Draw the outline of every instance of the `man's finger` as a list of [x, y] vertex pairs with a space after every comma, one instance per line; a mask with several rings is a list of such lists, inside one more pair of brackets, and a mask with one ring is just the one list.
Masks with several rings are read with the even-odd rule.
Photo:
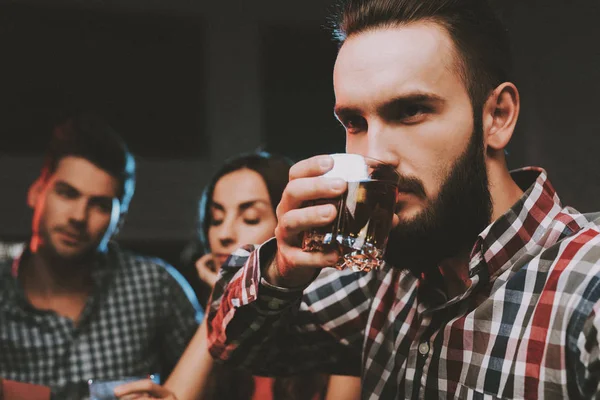
[[301, 178], [318, 176], [324, 174], [333, 168], [334, 162], [332, 157], [328, 155], [319, 155], [298, 162], [291, 167], [289, 173], [289, 177], [290, 181]]
[[[283, 246], [280, 250], [280, 254], [286, 262], [280, 266], [286, 269], [301, 268], [322, 268], [334, 266], [338, 261], [340, 257], [338, 252], [334, 251], [326, 253], [318, 252], [304, 252], [301, 248], [289, 246]], [[280, 272], [285, 273], [285, 270]]]
[[278, 207], [278, 217], [290, 210], [300, 208], [308, 201], [313, 200], [334, 198], [339, 196], [347, 189], [347, 184], [343, 179], [337, 178], [332, 178], [319, 177], [315, 178], [302, 178], [289, 182], [282, 196], [280, 207]]
[[313, 206], [292, 210], [283, 215], [280, 219], [276, 234], [279, 238], [289, 242], [303, 232], [311, 228], [324, 226], [332, 222], [335, 218], [337, 214], [337, 208], [332, 204], [325, 204], [321, 205]]
[[399, 215], [394, 214], [393, 216], [392, 227], [394, 228], [399, 225], [400, 221], [399, 217], [397, 216]]

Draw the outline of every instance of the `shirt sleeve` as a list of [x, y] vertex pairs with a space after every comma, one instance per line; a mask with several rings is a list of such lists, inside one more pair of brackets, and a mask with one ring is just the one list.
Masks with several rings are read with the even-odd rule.
[[[578, 269], [582, 274], [574, 274], [580, 281], [576, 292], [571, 285], [565, 287], [575, 293], [568, 295], [568, 305], [571, 310], [566, 327], [566, 332], [552, 332], [553, 335], [559, 334], [564, 336], [565, 352], [564, 368], [566, 369], [568, 398], [600, 399], [600, 276], [597, 271], [600, 266], [600, 260], [598, 256], [598, 237], [596, 234], [593, 247], [589, 242], [582, 249], [586, 252], [580, 252], [576, 255], [570, 255], [580, 264]], [[560, 339], [555, 335], [553, 340], [556, 342]]]
[[597, 302], [583, 324], [583, 328], [573, 347], [575, 348], [574, 354], [568, 354], [574, 359], [568, 362], [571, 367], [567, 371], [574, 373], [574, 378], [569, 381], [569, 391], [570, 397], [576, 397], [594, 399], [600, 399], [600, 348], [599, 344], [600, 338], [600, 302]]
[[209, 323], [210, 352], [215, 359], [248, 368], [256, 375], [282, 376], [311, 371], [316, 371], [334, 374], [359, 375], [362, 344], [370, 302], [376, 281], [374, 274], [343, 271], [327, 268], [304, 290], [290, 290], [271, 285], [261, 277], [261, 263], [270, 261], [276, 250], [276, 240], [270, 240], [260, 247], [250, 246], [235, 252], [222, 269], [210, 302]]
[[164, 274], [164, 281], [162, 287], [162, 320], [160, 344], [161, 350], [161, 357], [163, 364], [163, 369], [161, 379], [164, 380], [174, 367], [198, 328], [204, 317], [204, 313], [191, 286], [175, 268], [167, 264], [165, 267], [167, 273]]

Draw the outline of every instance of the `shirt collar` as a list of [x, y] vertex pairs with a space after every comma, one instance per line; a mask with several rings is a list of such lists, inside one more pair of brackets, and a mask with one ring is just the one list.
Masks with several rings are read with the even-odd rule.
[[[108, 245], [108, 251], [105, 253], [98, 253], [91, 265], [92, 271], [92, 279], [96, 287], [101, 284], [106, 276], [110, 273], [111, 268], [115, 266], [118, 261], [117, 259], [116, 253], [118, 253], [118, 246], [115, 242]], [[11, 269], [11, 276], [16, 280], [18, 279], [19, 271], [22, 260], [26, 259], [31, 253], [29, 245], [25, 245], [19, 255], [12, 260]]]
[[[110, 243], [106, 253], [99, 253], [91, 265], [92, 271], [91, 275], [92, 279], [93, 289], [85, 308], [80, 317], [79, 324], [81, 326], [86, 323], [94, 308], [99, 296], [103, 296], [108, 289], [108, 283], [112, 275], [119, 267], [121, 260], [119, 249], [117, 243]], [[21, 285], [18, 279], [19, 269], [23, 262], [31, 253], [29, 246], [24, 246], [23, 252], [11, 261], [9, 260], [0, 264], [0, 272], [5, 276], [9, 275], [12, 279], [7, 280], [8, 285], [6, 293], [0, 293], [0, 302], [3, 302], [2, 295], [8, 296], [5, 299], [16, 305], [15, 312], [22, 312], [28, 315], [32, 312], [36, 313], [40, 312], [45, 313], [45, 311], [39, 311], [31, 306]]]
[[[479, 235], [471, 255], [471, 261], [469, 265], [469, 275], [473, 278], [478, 277], [477, 283], [486, 282], [491, 282], [514, 263], [520, 256], [538, 246], [547, 247], [553, 245], [564, 236], [572, 234], [580, 230], [585, 222], [581, 214], [577, 213], [571, 214], [565, 213], [560, 200], [553, 186], [548, 179], [546, 171], [537, 167], [528, 167], [510, 172], [511, 176], [524, 192], [521, 198], [503, 215], [488, 227]], [[565, 227], [555, 235], [546, 235], [548, 230], [558, 219]]]
[[[587, 221], [583, 215], [576, 212], [568, 213], [564, 210], [557, 193], [548, 179], [546, 171], [537, 167], [528, 167], [511, 171], [511, 176], [524, 192], [520, 199], [504, 214], [479, 234], [469, 258], [469, 281], [465, 292], [451, 299], [446, 298], [443, 279], [437, 269], [419, 283], [427, 293], [428, 305], [422, 305], [423, 311], [431, 312], [454, 304], [470, 296], [477, 287], [491, 283], [521, 256], [535, 247], [548, 247], [556, 243], [565, 236], [572, 234], [580, 230]], [[562, 229], [555, 229], [555, 234], [547, 235], [548, 229], [557, 221], [562, 224]], [[438, 295], [433, 297], [434, 288]], [[438, 300], [431, 301], [432, 297]]]

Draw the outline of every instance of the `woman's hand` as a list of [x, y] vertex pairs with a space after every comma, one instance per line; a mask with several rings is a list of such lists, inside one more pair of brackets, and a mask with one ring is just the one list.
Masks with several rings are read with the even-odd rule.
[[129, 383], [118, 386], [114, 391], [115, 396], [121, 400], [134, 400], [132, 399], [141, 400], [177, 400], [177, 397], [167, 389], [155, 383], [151, 380], [147, 379]]
[[217, 263], [213, 256], [210, 253], [203, 256], [196, 261], [195, 265], [198, 275], [201, 280], [207, 284], [213, 289], [217, 280], [218, 274], [218, 270]]

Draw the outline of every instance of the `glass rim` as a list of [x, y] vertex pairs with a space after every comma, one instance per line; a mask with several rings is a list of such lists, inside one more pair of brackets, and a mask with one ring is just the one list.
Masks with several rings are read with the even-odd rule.
[[109, 383], [114, 382], [119, 382], [125, 380], [129, 380], [133, 381], [144, 380], [148, 379], [154, 381], [159, 378], [159, 374], [151, 374], [143, 376], [126, 376], [119, 378], [110, 378], [96, 379], [92, 378], [87, 380], [88, 385], [99, 384]]
[[358, 153], [349, 153], [345, 152], [347, 153], [330, 153], [325, 155], [334, 156], [359, 156], [365, 159], [374, 160], [372, 161], [377, 161], [378, 163], [390, 165], [389, 163], [383, 161], [376, 158], [370, 156], [366, 156]]
[[[358, 156], [367, 161], [367, 167], [372, 167], [374, 166], [369, 164], [369, 161], [373, 161], [376, 165], [389, 167], [389, 170], [393, 172], [394, 176], [394, 179], [378, 179], [378, 180], [392, 183], [397, 185], [400, 180], [400, 173], [389, 163], [369, 156], [365, 156], [361, 154], [355, 153], [332, 153], [326, 154], [333, 158], [335, 164], [335, 158], [339, 157]], [[372, 178], [370, 177], [365, 179], [368, 180]]]

